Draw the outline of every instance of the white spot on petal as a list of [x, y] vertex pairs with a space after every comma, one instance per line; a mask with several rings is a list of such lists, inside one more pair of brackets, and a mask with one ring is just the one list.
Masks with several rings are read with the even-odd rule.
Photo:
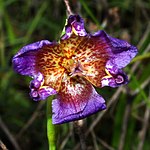
[[104, 79], [101, 81], [102, 87], [110, 85], [109, 84], [109, 79]]

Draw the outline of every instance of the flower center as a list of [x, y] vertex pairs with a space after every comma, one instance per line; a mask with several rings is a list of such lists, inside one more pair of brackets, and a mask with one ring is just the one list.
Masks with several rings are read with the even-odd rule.
[[75, 65], [73, 64], [75, 64], [73, 59], [68, 58], [64, 57], [62, 61], [62, 64], [59, 64], [68, 71], [67, 72], [71, 73], [69, 72], [71, 72], [71, 67]]
[[68, 75], [72, 77], [77, 75], [81, 76], [82, 74], [82, 69], [80, 63], [76, 60], [72, 58], [71, 59], [65, 58], [64, 58], [62, 62], [61, 66], [65, 68], [68, 74]]

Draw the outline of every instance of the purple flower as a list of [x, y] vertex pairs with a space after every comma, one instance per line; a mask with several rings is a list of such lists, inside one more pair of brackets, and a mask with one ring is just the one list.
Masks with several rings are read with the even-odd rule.
[[126, 75], [122, 70], [135, 56], [137, 53], [137, 49], [125, 41], [114, 38], [108, 35], [103, 31], [99, 31], [94, 34], [88, 34], [84, 28], [84, 22], [82, 18], [78, 15], [72, 15], [68, 18], [68, 22], [65, 28], [66, 33], [61, 37], [60, 42], [51, 42], [44, 40], [25, 46], [13, 57], [13, 64], [15, 71], [23, 75], [27, 75], [32, 77], [33, 79], [30, 83], [30, 88], [31, 90], [30, 95], [35, 101], [42, 100], [46, 99], [48, 96], [56, 94], [56, 99], [52, 100], [53, 120], [53, 124], [58, 124], [76, 120], [84, 118], [88, 116], [106, 108], [105, 101], [96, 91], [93, 86], [101, 88], [105, 86], [116, 87], [128, 83], [128, 79]]

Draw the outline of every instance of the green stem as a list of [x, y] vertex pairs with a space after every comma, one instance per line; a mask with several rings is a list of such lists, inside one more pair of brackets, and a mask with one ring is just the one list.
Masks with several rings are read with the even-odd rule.
[[5, 47], [4, 43], [4, 39], [3, 26], [3, 21], [2, 23], [3, 19], [4, 15], [3, 17], [4, 13], [4, 7], [3, 0], [0, 0], [0, 63], [2, 67], [5, 67], [5, 54], [4, 47]]
[[49, 150], [56, 150], [56, 132], [55, 125], [52, 124], [52, 105], [51, 104], [54, 97], [55, 96], [50, 96], [47, 100], [47, 134], [49, 146]]
[[148, 53], [146, 53], [135, 57], [131, 62], [132, 63], [146, 59], [150, 58], [150, 52]]

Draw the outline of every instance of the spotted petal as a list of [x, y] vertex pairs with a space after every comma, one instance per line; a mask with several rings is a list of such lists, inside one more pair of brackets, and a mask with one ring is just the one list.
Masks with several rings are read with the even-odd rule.
[[36, 55], [39, 50], [46, 45], [53, 45], [53, 43], [52, 43], [47, 40], [41, 40], [43, 41], [36, 42], [23, 47], [18, 53], [14, 56], [12, 61], [13, 65], [15, 71], [23, 75], [33, 76], [37, 74], [39, 72], [36, 67]]
[[80, 65], [80, 70], [82, 70], [82, 75], [89, 81], [93, 84], [98, 87], [107, 86], [115, 87], [128, 82], [127, 75], [126, 77], [125, 73], [120, 69], [126, 66], [137, 53], [137, 49], [133, 46], [129, 44], [125, 41], [110, 37], [103, 31], [99, 31], [93, 35], [89, 35], [85, 37], [77, 48], [75, 52], [76, 52], [76, 56]]
[[78, 47], [77, 48], [75, 52], [76, 53], [76, 57], [80, 65], [80, 69], [81, 67], [83, 77], [87, 79], [89, 81], [94, 85], [98, 87], [102, 86], [100, 81], [105, 75], [106, 77], [105, 67], [107, 62], [110, 58], [111, 53], [109, 52], [111, 51], [110, 48], [109, 43], [102, 37], [87, 35], [89, 36], [84, 37], [82, 41]]
[[53, 100], [52, 104], [53, 112], [53, 122], [54, 124], [58, 124], [76, 120], [84, 118], [97, 112], [106, 108], [105, 102], [103, 98], [98, 94], [90, 83], [84, 79], [80, 78], [81, 77], [76, 77], [69, 79], [67, 79], [67, 76], [64, 76], [64, 78], [65, 82], [62, 82], [62, 84], [60, 92], [58, 95], [57, 99]]
[[111, 56], [108, 62], [107, 63], [106, 67], [110, 68], [109, 67], [109, 65], [115, 64], [114, 65], [119, 69], [120, 69], [124, 67], [128, 64], [129, 64], [132, 59], [137, 55], [137, 51], [138, 52], [136, 47], [132, 45], [131, 45], [127, 42], [126, 41], [115, 38], [112, 37], [108, 35], [103, 31], [101, 31], [103, 30], [99, 31], [92, 35], [95, 37], [98, 37], [100, 41], [101, 40], [103, 39], [107, 45], [109, 50], [109, 52], [108, 50], [110, 56]]

